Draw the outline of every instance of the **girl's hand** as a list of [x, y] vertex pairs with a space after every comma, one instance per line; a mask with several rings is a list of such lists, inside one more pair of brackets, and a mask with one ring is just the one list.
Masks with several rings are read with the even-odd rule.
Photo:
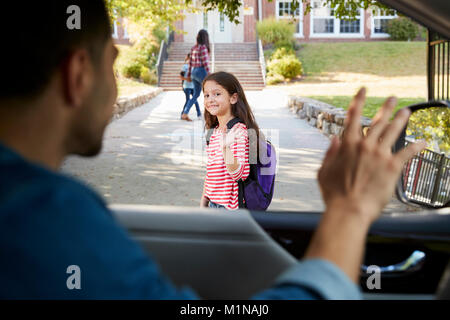
[[234, 128], [233, 128], [227, 133], [222, 133], [222, 135], [220, 141], [220, 146], [222, 149], [222, 150], [226, 148], [227, 147], [231, 147], [232, 144], [236, 143], [236, 142], [243, 137], [243, 133]]
[[365, 91], [363, 87], [358, 93], [350, 104], [345, 125], [345, 129], [342, 141], [335, 137], [332, 142], [319, 171], [318, 178], [322, 194], [328, 210], [345, 212], [348, 217], [355, 214], [365, 222], [370, 224], [376, 219], [393, 194], [395, 186], [405, 162], [411, 158], [425, 147], [425, 142], [410, 145], [393, 155], [390, 149], [407, 123], [410, 113], [406, 108], [396, 115], [393, 121], [389, 124], [389, 119], [396, 103], [395, 97], [387, 99], [374, 118], [367, 137], [362, 137], [360, 122], [361, 113], [365, 100]]

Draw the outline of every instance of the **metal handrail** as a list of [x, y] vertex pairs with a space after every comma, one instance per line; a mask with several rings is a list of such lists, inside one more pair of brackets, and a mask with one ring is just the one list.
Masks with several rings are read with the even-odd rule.
[[158, 80], [158, 86], [160, 86], [160, 82], [162, 74], [164, 62], [167, 58], [167, 48], [166, 44], [164, 40], [161, 41], [160, 49], [157, 62], [156, 64], [156, 68]]
[[403, 189], [408, 198], [414, 202], [421, 204], [425, 204], [433, 206], [440, 206], [446, 203], [450, 195], [450, 158], [443, 153], [437, 153], [431, 150], [425, 149], [420, 154], [415, 156], [406, 163], [403, 170]]
[[264, 85], [266, 85], [266, 65], [263, 48], [262, 45], [262, 41], [257, 37], [258, 55], [260, 63], [262, 73], [263, 77]]

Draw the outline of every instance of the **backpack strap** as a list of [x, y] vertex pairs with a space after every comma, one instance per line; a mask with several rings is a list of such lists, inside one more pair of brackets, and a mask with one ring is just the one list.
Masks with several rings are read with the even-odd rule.
[[[245, 185], [243, 180], [241, 179], [240, 179], [236, 182], [238, 182], [238, 204], [239, 208], [246, 208], [246, 206], [244, 202], [244, 191]], [[232, 118], [227, 124], [227, 129], [230, 130], [238, 123], [245, 123], [239, 118]]]
[[246, 208], [246, 206], [244, 202], [244, 188], [245, 186], [243, 181], [241, 180], [243, 179], [240, 179], [236, 182], [238, 182], [238, 207], [241, 208]]
[[207, 146], [208, 146], [212, 135], [214, 131], [214, 129], [208, 129], [206, 135], [206, 142]]
[[245, 122], [238, 118], [234, 118], [230, 120], [227, 124], [227, 129], [230, 130], [238, 123], [243, 123]]

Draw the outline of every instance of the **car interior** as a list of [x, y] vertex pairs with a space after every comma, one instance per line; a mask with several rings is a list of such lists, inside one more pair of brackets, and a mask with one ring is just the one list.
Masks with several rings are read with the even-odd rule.
[[[246, 299], [270, 285], [282, 272], [302, 258], [313, 233], [321, 218], [321, 212], [254, 211], [241, 209], [234, 214], [227, 214], [226, 210], [218, 210], [212, 215], [210, 210], [192, 207], [170, 207], [114, 204], [109, 206], [119, 221], [158, 263], [161, 269], [179, 287], [189, 286], [205, 299]], [[371, 227], [366, 245], [366, 254], [361, 270], [361, 289], [365, 299], [450, 299], [450, 210], [448, 206], [450, 185], [450, 163], [448, 154], [440, 160], [440, 166], [433, 167], [428, 158], [420, 156], [409, 164], [398, 184], [397, 193], [399, 200], [415, 206], [417, 210], [413, 212], [385, 212]], [[379, 0], [384, 4], [411, 18], [428, 28], [428, 103], [411, 111], [438, 108], [448, 116], [449, 106], [449, 77], [450, 1], [428, 0]], [[382, 288], [375, 290], [368, 289], [366, 283], [371, 274], [368, 270], [371, 265], [380, 266]], [[434, 178], [420, 187], [415, 179], [419, 177], [419, 167], [424, 170], [428, 166]], [[405, 146], [410, 135], [405, 127], [405, 133], [396, 145], [397, 150]]]

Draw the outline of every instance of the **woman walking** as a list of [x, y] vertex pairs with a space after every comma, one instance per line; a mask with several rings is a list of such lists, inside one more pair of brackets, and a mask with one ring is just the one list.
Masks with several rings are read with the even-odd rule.
[[192, 98], [188, 101], [182, 113], [181, 118], [183, 120], [191, 121], [188, 115], [190, 109], [197, 101], [202, 89], [202, 83], [205, 77], [210, 73], [209, 64], [209, 52], [210, 54], [209, 37], [208, 32], [203, 29], [199, 31], [197, 37], [197, 41], [196, 45], [191, 48], [190, 55], [190, 66], [188, 70], [186, 78], [194, 83], [194, 89]]

